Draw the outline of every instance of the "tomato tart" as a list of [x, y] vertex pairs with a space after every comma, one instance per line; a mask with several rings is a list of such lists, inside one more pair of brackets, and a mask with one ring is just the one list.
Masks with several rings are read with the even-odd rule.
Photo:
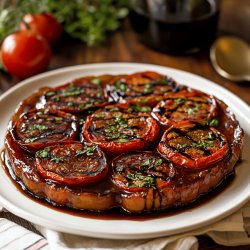
[[213, 96], [177, 83], [173, 78], [156, 72], [146, 71], [127, 75], [113, 75], [85, 76], [57, 86], [41, 88], [22, 101], [10, 120], [5, 138], [4, 160], [9, 171], [16, 182], [30, 195], [38, 199], [43, 199], [53, 206], [64, 206], [69, 208], [99, 212], [114, 209], [120, 209], [121, 213], [151, 213], [189, 204], [218, 186], [229, 175], [234, 173], [234, 169], [241, 157], [244, 133], [234, 115], [223, 101]]

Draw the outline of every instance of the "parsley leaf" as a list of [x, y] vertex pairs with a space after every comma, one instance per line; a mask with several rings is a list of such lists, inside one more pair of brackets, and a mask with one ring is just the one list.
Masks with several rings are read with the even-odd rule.
[[49, 157], [49, 155], [50, 147], [47, 147], [43, 149], [44, 150], [39, 151], [36, 153], [37, 157], [41, 158], [45, 158]]
[[213, 119], [209, 121], [208, 122], [207, 124], [212, 127], [217, 127], [219, 125], [219, 121], [218, 120], [214, 118], [215, 119]]
[[127, 173], [126, 177], [132, 181], [132, 184], [131, 182], [127, 185], [131, 186], [146, 187], [151, 187], [155, 188], [155, 179], [153, 177], [149, 176], [145, 176], [141, 173], [137, 173], [133, 174], [131, 173]]
[[78, 150], [76, 151], [76, 155], [74, 156], [80, 156], [86, 154], [88, 156], [90, 156], [94, 154], [94, 152], [97, 148], [97, 146], [87, 146], [85, 145], [84, 149]]

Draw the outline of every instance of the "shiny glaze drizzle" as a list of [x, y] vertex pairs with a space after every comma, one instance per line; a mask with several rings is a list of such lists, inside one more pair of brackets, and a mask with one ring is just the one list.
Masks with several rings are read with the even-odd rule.
[[[120, 213], [124, 212], [134, 214], [158, 212], [173, 207], [188, 204], [218, 186], [228, 174], [232, 173], [236, 164], [241, 156], [243, 141], [243, 132], [234, 116], [223, 102], [215, 98], [199, 92], [199, 97], [193, 95], [194, 91], [178, 84], [169, 78], [154, 72], [141, 72], [130, 75], [109, 75], [85, 77], [75, 80], [71, 83], [53, 88], [42, 88], [23, 101], [10, 121], [5, 140], [5, 153], [13, 178], [30, 194], [46, 201], [53, 205], [98, 212], [114, 209], [119, 209]], [[175, 91], [187, 91], [191, 93], [187, 102], [194, 104], [201, 104], [206, 112], [197, 112], [198, 118], [190, 122], [189, 117], [182, 116], [185, 121], [176, 121], [168, 128], [163, 124], [159, 124], [151, 115], [151, 111], [159, 100], [173, 100], [177, 98]], [[123, 102], [110, 105], [108, 101], [113, 98], [113, 93], [119, 94], [124, 92], [124, 96], [119, 101]], [[174, 160], [177, 153], [181, 159], [189, 158], [182, 163]], [[109, 91], [110, 86], [114, 89], [119, 85], [120, 90], [115, 92]], [[31, 142], [25, 141], [33, 136], [38, 138]], [[115, 83], [119, 80], [123, 84], [125, 78], [125, 87]], [[213, 124], [207, 123], [208, 119], [216, 119]], [[103, 96], [96, 96], [100, 89]], [[55, 97], [59, 97], [59, 101], [51, 100]], [[83, 108], [79, 108], [79, 104], [84, 104]], [[70, 131], [74, 127], [72, 138]], [[72, 106], [66, 103], [75, 102]], [[198, 120], [205, 119], [205, 123]], [[41, 143], [39, 147], [34, 143]], [[219, 156], [214, 157], [217, 151]], [[147, 100], [140, 99], [147, 97]]]

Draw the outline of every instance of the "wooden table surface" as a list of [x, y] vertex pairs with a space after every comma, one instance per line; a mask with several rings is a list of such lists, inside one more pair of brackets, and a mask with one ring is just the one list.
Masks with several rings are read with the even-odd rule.
[[[148, 63], [171, 67], [194, 73], [204, 77], [226, 88], [238, 96], [247, 103], [250, 104], [250, 83], [237, 83], [226, 80], [219, 76], [212, 67], [209, 60], [209, 51], [205, 51], [195, 54], [179, 56], [172, 56], [154, 51], [146, 47], [139, 42], [135, 34], [131, 29], [129, 22], [125, 21], [119, 31], [109, 36], [108, 40], [105, 44], [91, 48], [87, 47], [81, 42], [72, 40], [64, 36], [62, 39], [60, 44], [55, 48], [51, 62], [49, 66], [48, 70], [69, 66], [83, 64], [107, 62], [131, 62]], [[250, 27], [250, 14], [243, 19], [238, 17], [234, 17], [238, 22], [238, 29], [233, 30], [228, 30], [227, 23], [231, 19], [229, 14], [233, 13], [231, 5], [235, 2], [240, 3], [237, 1], [227, 0], [227, 4], [223, 6], [220, 22], [220, 32], [224, 31], [241, 36], [249, 41], [249, 30], [244, 27], [246, 26]], [[250, 246], [232, 247], [227, 247], [219, 246], [206, 236], [199, 236], [200, 249], [250, 249]], [[0, 72], [0, 93], [4, 92], [12, 86], [18, 84], [19, 80], [3, 72]], [[13, 219], [18, 223], [32, 229], [28, 223], [18, 218]], [[6, 213], [1, 213], [0, 215], [12, 219], [13, 215]], [[250, 5], [248, 0], [248, 10], [248, 14], [250, 10]], [[242, 3], [247, 3], [247, 0], [242, 0]]]

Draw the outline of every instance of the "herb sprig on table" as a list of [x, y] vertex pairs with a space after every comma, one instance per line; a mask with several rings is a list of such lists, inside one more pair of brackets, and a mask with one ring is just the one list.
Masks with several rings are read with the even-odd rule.
[[120, 20], [128, 14], [128, 0], [73, 0], [75, 1], [61, 0], [56, 1], [54, 0], [13, 0], [11, 5], [10, 1], [2, 0], [0, 8], [0, 42], [9, 34], [17, 30], [21, 21], [23, 16], [27, 13], [33, 13], [51, 12], [59, 21], [62, 25], [65, 32], [71, 37], [79, 39], [88, 45], [92, 45], [104, 42], [107, 37], [108, 32], [116, 30], [120, 24]]

